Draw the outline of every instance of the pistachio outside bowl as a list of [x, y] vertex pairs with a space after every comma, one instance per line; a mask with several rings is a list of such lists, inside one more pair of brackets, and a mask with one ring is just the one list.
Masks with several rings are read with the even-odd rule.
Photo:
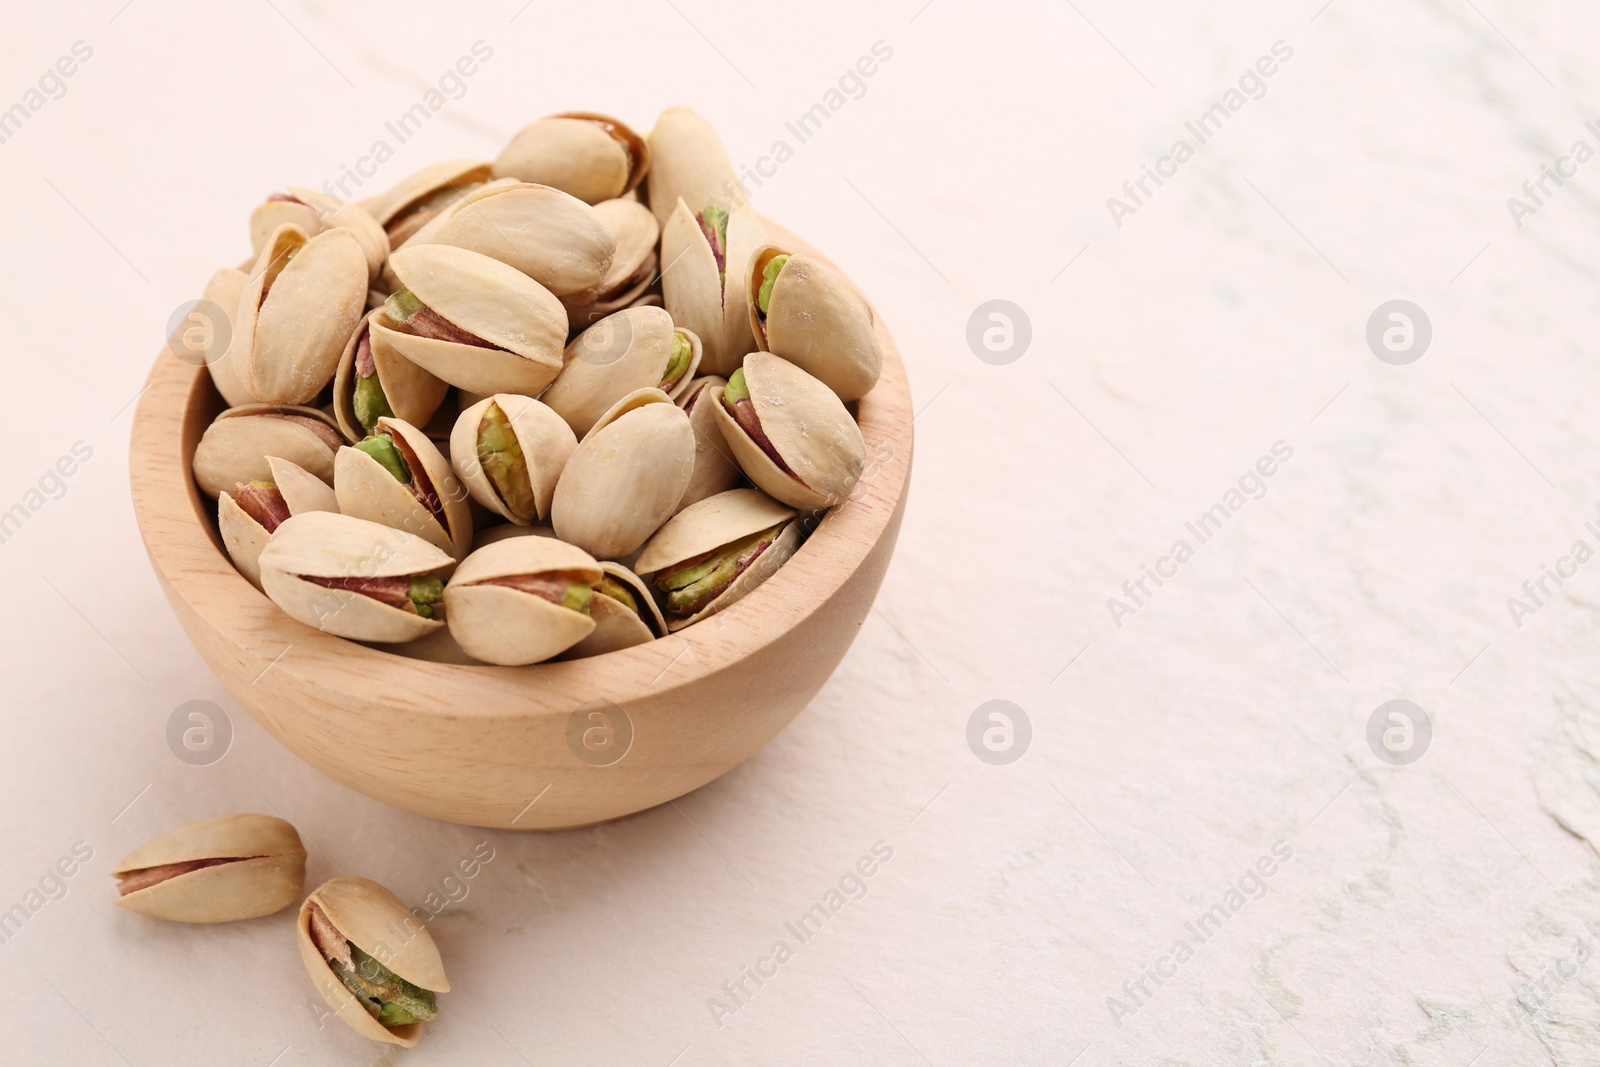
[[[912, 455], [912, 413], [904, 366], [880, 317], [876, 327], [884, 352], [882, 379], [857, 407], [867, 449], [867, 468], [851, 500], [829, 512], [797, 554], [763, 585], [730, 609], [658, 641], [588, 659], [515, 668], [442, 664], [404, 657], [324, 634], [289, 618], [236, 572], [219, 544], [212, 503], [194, 485], [190, 462], [200, 435], [223, 405], [206, 372], [162, 350], [149, 378], [132, 427], [130, 474], [136, 516], [154, 571], [181, 625], [213, 671], [250, 714], [293, 752], [337, 781], [383, 802], [431, 818], [485, 827], [534, 830], [568, 828], [625, 816], [683, 795], [737, 766], [785, 727], [815, 695], [838, 665], [868, 613], [887, 568], [903, 515]], [[810, 256], [816, 251], [769, 222], [771, 238]]]

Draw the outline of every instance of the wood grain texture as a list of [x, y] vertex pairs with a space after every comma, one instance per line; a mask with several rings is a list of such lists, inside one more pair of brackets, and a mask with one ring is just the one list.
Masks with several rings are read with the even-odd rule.
[[[880, 316], [876, 328], [884, 350], [883, 376], [856, 412], [867, 447], [867, 469], [851, 500], [829, 512], [799, 552], [761, 587], [730, 609], [663, 639], [595, 658], [518, 668], [449, 665], [410, 659], [333, 637], [291, 620], [236, 572], [219, 545], [208, 500], [195, 488], [189, 463], [199, 436], [222, 405], [205, 371], [162, 351], [137, 409], [132, 432], [130, 474], [136, 516], [156, 575], [180, 623], [212, 670], [251, 715], [292, 751], [333, 778], [376, 799], [422, 815], [470, 825], [530, 830], [566, 828], [625, 816], [690, 792], [738, 765], [790, 723], [833, 673], [865, 618], [888, 566], [904, 511], [913, 447], [911, 400], [900, 356]], [[592, 726], [590, 709], [631, 723], [632, 741], [625, 753], [580, 758], [568, 737]], [[773, 238], [809, 255], [816, 251], [770, 222]]]

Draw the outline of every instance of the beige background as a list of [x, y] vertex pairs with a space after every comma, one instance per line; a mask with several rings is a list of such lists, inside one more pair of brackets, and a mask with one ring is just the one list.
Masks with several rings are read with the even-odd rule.
[[[1581, 537], [1598, 549], [1596, 279], [1598, 162], [1516, 222], [1506, 202], [1581, 139], [1598, 149], [1597, 19], [1580, 4], [1489, 0], [1076, 4], [640, 2], [620, 5], [196, 2], [100, 0], [17, 10], [0, 45], [0, 109], [82, 40], [94, 54], [0, 149], [7, 416], [0, 506], [40, 504], [0, 548], [6, 676], [0, 770], [0, 909], [27, 903], [49, 867], [81, 841], [93, 857], [0, 948], [1, 1060], [29, 1064], [966, 1064], [1591, 1064], [1600, 1062], [1599, 924], [1600, 567], [1585, 566], [1519, 627], [1506, 604]], [[479, 39], [494, 55], [362, 191], [442, 157], [490, 155], [525, 120], [574, 106], [613, 112], [647, 128], [660, 107], [687, 102], [719, 124], [735, 160], [753, 165], [781, 138], [795, 150], [754, 200], [835, 258], [870, 294], [902, 344], [920, 411], [914, 488], [896, 563], [850, 656], [807, 713], [746, 766], [676, 804], [597, 829], [527, 837], [430, 823], [371, 803], [306, 769], [237, 710], [183, 639], [147, 569], [124, 485], [130, 408], [173, 309], [245, 251], [247, 210], [269, 190], [338, 176]], [[360, 871], [419, 904], [485, 839], [496, 855], [433, 926], [457, 990], [419, 1049], [400, 1058], [320, 1020], [285, 916], [209, 930], [166, 926], [112, 909], [109, 867], [135, 845], [180, 823], [237, 809], [284, 813], [312, 843], [311, 878]], [[1293, 458], [1119, 628], [1106, 604], [1280, 440]], [[1199, 151], [1116, 226], [1106, 204], [1281, 41], [1293, 52]], [[188, 700], [213, 700], [231, 715], [235, 739], [220, 763], [189, 767], [167, 748], [167, 719]], [[1427, 710], [1433, 744], [1412, 766], [1381, 764], [1364, 738], [1374, 708], [1401, 697]], [[1377, 305], [1414, 300], [1432, 320], [1432, 347], [1409, 367], [1380, 363], [1363, 338]], [[1032, 720], [1032, 746], [1008, 767], [981, 763], [964, 738], [975, 707], [1011, 700]], [[965, 341], [969, 315], [992, 298], [1025, 308], [1034, 340], [1015, 363], [984, 363]], [[881, 840], [894, 854], [807, 944], [784, 930]], [[894, 54], [804, 145], [785, 129], [880, 40]], [[1186, 930], [1279, 843], [1293, 854], [1203, 945]], [[795, 954], [721, 1026], [707, 1005], [781, 938]], [[48, 499], [26, 494], [79, 441], [93, 453]]]

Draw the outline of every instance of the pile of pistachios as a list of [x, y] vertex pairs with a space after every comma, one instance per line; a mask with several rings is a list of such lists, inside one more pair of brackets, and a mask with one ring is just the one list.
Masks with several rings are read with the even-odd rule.
[[[364, 1038], [404, 1046], [416, 1045], [422, 1025], [438, 1016], [437, 994], [450, 991], [436, 944], [418, 916], [385, 887], [359, 876], [340, 876], [320, 885], [301, 904], [296, 925], [300, 956], [309, 976], [331, 1011]], [[154, 918], [183, 923], [210, 924], [258, 918], [279, 912], [298, 901], [304, 885], [307, 854], [295, 827], [282, 819], [258, 814], [235, 814], [206, 820], [166, 833], [132, 852], [113, 868], [119, 907]]]
[[819, 513], [846, 500], [864, 471], [864, 441], [848, 406], [876, 384], [883, 360], [869, 303], [849, 281], [812, 257], [769, 243], [761, 220], [746, 202], [720, 138], [702, 116], [680, 106], [662, 112], [647, 139], [612, 117], [573, 111], [526, 125], [493, 162], [453, 161], [426, 168], [372, 199], [348, 202], [295, 186], [256, 206], [249, 221], [254, 257], [211, 278], [204, 298], [229, 316], [229, 342], [203, 355], [225, 405], [192, 456], [195, 481], [216, 502], [219, 534], [237, 569], [294, 619], [341, 637], [443, 662], [515, 665], [600, 654], [650, 641], [722, 611], [755, 588], [796, 552]]

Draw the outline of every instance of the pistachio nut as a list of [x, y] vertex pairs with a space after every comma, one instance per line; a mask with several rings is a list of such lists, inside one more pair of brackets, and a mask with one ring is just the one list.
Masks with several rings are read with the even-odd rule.
[[614, 258], [615, 238], [600, 214], [592, 206], [559, 190], [542, 185], [496, 181], [469, 192], [412, 237], [403, 250], [409, 251], [421, 245], [438, 244], [471, 250], [497, 260], [520, 271], [557, 296], [587, 301], [597, 294]]
[[437, 947], [427, 929], [391, 891], [365, 878], [345, 875], [322, 884], [302, 902], [297, 922], [297, 940], [302, 961], [319, 994], [340, 1019], [365, 1038], [410, 1047], [416, 1045], [422, 1024], [437, 1017], [437, 994], [451, 990]]
[[588, 611], [595, 624], [592, 633], [560, 655], [562, 659], [585, 658], [642, 644], [665, 635], [668, 627], [645, 582], [629, 569], [615, 562], [603, 561], [598, 564], [603, 574], [594, 585]]
[[117, 906], [155, 918], [192, 923], [218, 923], [270, 915], [296, 902], [303, 887], [307, 854], [294, 827], [282, 819], [256, 814], [236, 814], [202, 821], [162, 835], [129, 854], [110, 871], [118, 880]]
[[701, 340], [686, 329], [677, 328], [665, 310], [653, 306], [621, 310], [591, 325], [566, 347], [563, 370], [539, 398], [566, 421], [577, 435], [584, 435], [617, 400], [641, 388], [658, 388], [674, 399], [687, 388], [702, 357]]
[[297, 226], [286, 224], [274, 231], [260, 253], [242, 293], [234, 325], [232, 347], [240, 357], [246, 389], [261, 402], [291, 404], [310, 403], [332, 379], [342, 350], [362, 316], [367, 288], [367, 260], [359, 243], [348, 229], [331, 229], [310, 237]]
[[675, 402], [688, 416], [695, 435], [695, 452], [694, 469], [689, 485], [679, 503], [679, 511], [695, 503], [738, 486], [744, 477], [717, 423], [714, 412], [726, 380], [717, 376], [702, 376], [692, 380]]
[[224, 491], [218, 497], [218, 527], [225, 548], [238, 571], [257, 588], [261, 588], [259, 557], [273, 532], [290, 516], [309, 511], [339, 511], [333, 488], [294, 463], [272, 456], [267, 456], [271, 479], [236, 484], [231, 493]]
[[348, 341], [340, 358], [333, 385], [334, 413], [339, 426], [349, 440], [355, 441], [372, 434], [380, 417], [393, 417], [418, 426], [425, 426], [442, 404], [449, 389], [448, 384], [401, 354], [392, 344], [374, 337], [369, 327], [381, 311], [373, 311], [366, 316]]
[[647, 387], [620, 399], [585, 435], [563, 469], [552, 500], [551, 520], [558, 537], [602, 559], [618, 559], [633, 552], [674, 513], [693, 473], [694, 437], [688, 418], [661, 390]]
[[750, 260], [745, 293], [751, 330], [758, 347], [793, 363], [828, 386], [845, 402], [861, 398], [874, 386], [882, 370], [882, 352], [875, 332], [873, 310], [858, 289], [840, 274], [812, 257], [787, 253], [768, 244], [755, 251]]
[[350, 231], [362, 248], [367, 260], [369, 279], [377, 277], [390, 251], [389, 238], [382, 226], [366, 211], [355, 204], [347, 203], [318, 191], [299, 187], [291, 187], [285, 192], [271, 194], [251, 212], [250, 233], [253, 252], [258, 256], [278, 227], [286, 224], [295, 226], [312, 236], [328, 229], [343, 228]]
[[769, 495], [789, 505], [806, 510], [830, 507], [846, 499], [865, 468], [865, 447], [861, 432], [838, 396], [819, 380], [789, 362], [769, 353], [751, 352], [721, 392], [715, 415], [724, 437], [745, 474]]
[[451, 160], [427, 167], [411, 175], [386, 192], [360, 205], [385, 229], [392, 248], [397, 250], [426, 224], [463, 196], [490, 180], [491, 164], [473, 160]]
[[196, 482], [208, 496], [215, 497], [241, 483], [273, 480], [267, 456], [282, 457], [326, 482], [332, 480], [334, 453], [345, 443], [333, 420], [316, 408], [253, 404], [226, 409], [205, 429], [191, 461]]
[[650, 151], [644, 139], [619, 119], [592, 112], [564, 112], [534, 121], [519, 131], [494, 161], [494, 177], [513, 177], [522, 182], [536, 183], [556, 188], [590, 204], [623, 196], [636, 187], [650, 166]]
[[648, 200], [660, 224], [665, 227], [678, 199], [697, 206], [715, 203], [725, 208], [744, 200], [722, 140], [708, 121], [688, 107], [675, 106], [662, 111], [649, 137], [651, 164], [647, 177]]
[[206, 355], [209, 372], [213, 383], [229, 407], [256, 403], [255, 397], [250, 393], [244, 377], [243, 360], [237, 356], [238, 346], [231, 340], [233, 320], [236, 316], [242, 294], [250, 278], [244, 271], [233, 268], [224, 268], [217, 271], [208, 282], [203, 292], [203, 299], [219, 307], [229, 316], [230, 347], [222, 351], [208, 351]]
[[450, 556], [418, 536], [374, 522], [342, 514], [313, 512], [290, 517], [279, 526], [260, 557], [262, 584], [267, 595], [290, 616], [307, 625], [350, 640], [391, 643], [414, 640], [442, 627], [438, 609], [443, 590], [442, 576], [455, 562]]
[[559, 373], [567, 330], [566, 311], [547, 289], [520, 272], [486, 255], [446, 245], [423, 245], [394, 252], [389, 261], [403, 287], [391, 296], [370, 324], [374, 343], [386, 345], [443, 381], [467, 391], [486, 394], [508, 392], [536, 395]]
[[335, 459], [334, 489], [341, 514], [372, 521], [422, 537], [430, 544], [459, 560], [471, 549], [473, 526], [467, 495], [450, 464], [423, 431], [401, 420], [379, 417], [373, 435], [340, 450]]
[[567, 423], [540, 401], [516, 394], [496, 394], [466, 409], [457, 420], [449, 444], [453, 464], [467, 490], [480, 505], [521, 527], [547, 518], [558, 478], [577, 445], [577, 438]]
[[583, 294], [563, 298], [573, 328], [582, 328], [607, 315], [632, 305], [645, 295], [655, 279], [659, 260], [655, 252], [661, 229], [651, 211], [636, 199], [613, 199], [600, 202], [593, 207], [611, 231], [615, 242], [615, 250], [611, 264], [593, 297]]
[[529, 536], [502, 540], [475, 551], [463, 561], [445, 588], [444, 597], [450, 630], [462, 650], [482, 662], [513, 667], [543, 661], [577, 644], [596, 628], [589, 613], [594, 587], [603, 574], [595, 560], [580, 548], [553, 538]]
[[661, 277], [664, 305], [674, 322], [698, 334], [704, 345], [704, 367], [708, 373], [727, 375], [738, 367], [740, 359], [754, 348], [749, 316], [741, 295], [751, 254], [766, 242], [763, 227], [754, 211], [747, 207], [728, 213], [715, 204], [706, 204], [694, 213], [681, 199], [663, 227], [660, 258], [666, 266]]
[[796, 521], [796, 511], [775, 501], [757, 489], [734, 489], [700, 501], [676, 514], [645, 544], [636, 561], [636, 567], [663, 597], [663, 609], [670, 630], [680, 629], [732, 604], [764, 581], [795, 553], [801, 541], [801, 524]]

